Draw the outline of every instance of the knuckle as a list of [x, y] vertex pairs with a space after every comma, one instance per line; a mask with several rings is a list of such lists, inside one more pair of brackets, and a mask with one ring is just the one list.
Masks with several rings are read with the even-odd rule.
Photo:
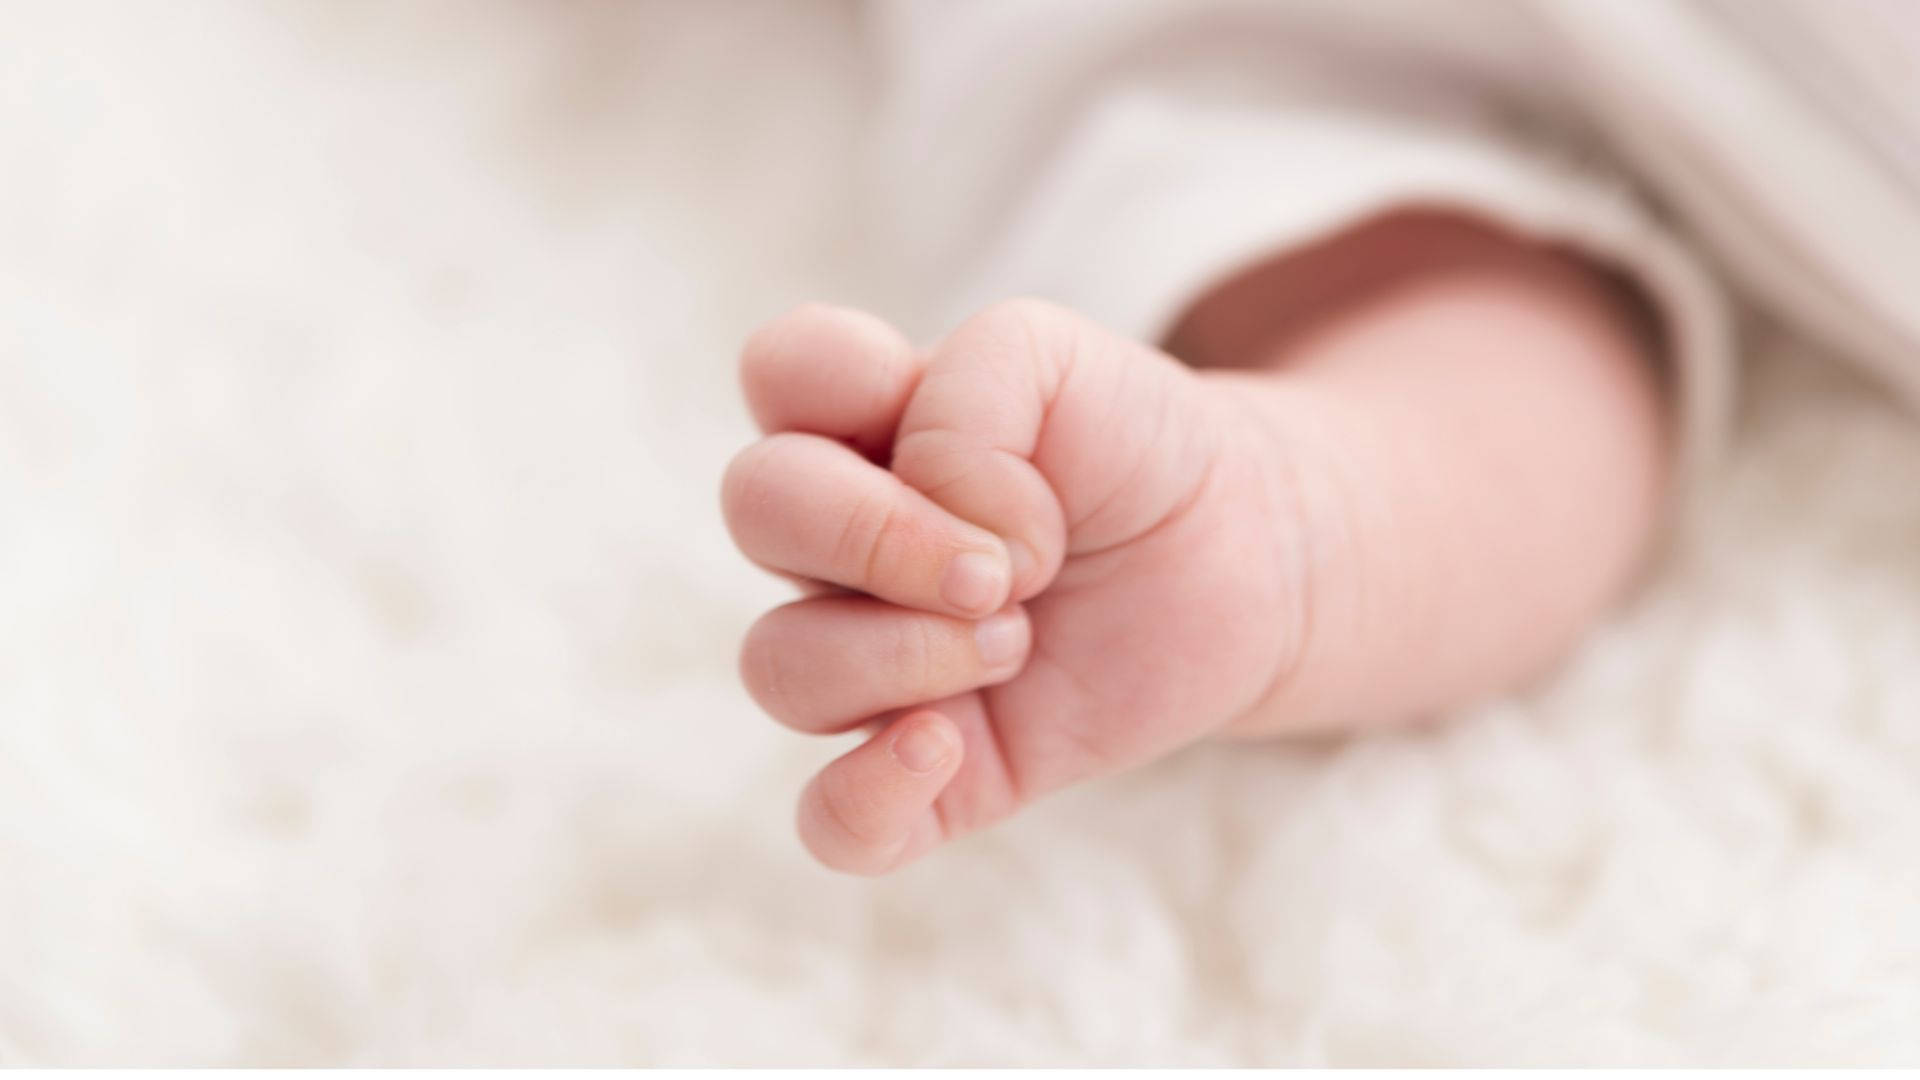
[[962, 331], [972, 330], [991, 337], [1020, 340], [1049, 336], [1076, 318], [1070, 310], [1047, 300], [1022, 296], [997, 301], [982, 309], [963, 324]]
[[923, 428], [899, 440], [895, 446], [890, 468], [902, 481], [938, 503], [942, 502], [942, 493], [973, 475], [985, 465], [985, 457], [974, 442], [951, 430], [936, 428]]
[[755, 442], [737, 453], [727, 466], [721, 481], [721, 499], [723, 515], [730, 530], [737, 540], [760, 523], [781, 491], [780, 474], [785, 470], [794, 450], [794, 435], [773, 435]]
[[753, 331], [740, 347], [738, 367], [741, 383], [750, 393], [764, 378], [770, 368], [775, 365], [783, 351], [781, 346], [786, 332], [779, 319]]
[[892, 635], [886, 659], [894, 683], [903, 695], [911, 696], [913, 701], [924, 701], [944, 696], [943, 659], [946, 653], [945, 643], [928, 618], [912, 617], [902, 619]]
[[780, 389], [785, 380], [791, 333], [782, 319], [762, 327], [754, 332], [743, 345], [739, 354], [738, 383], [754, 419], [764, 426], [777, 417], [781, 396]]
[[885, 580], [893, 568], [892, 544], [888, 540], [897, 523], [897, 510], [890, 500], [879, 496], [868, 496], [857, 501], [848, 510], [831, 557], [834, 565], [861, 582], [871, 583]]
[[844, 318], [849, 314], [847, 310], [834, 305], [818, 301], [809, 300], [796, 304], [781, 316], [777, 323], [789, 327], [810, 328], [834, 323]]
[[824, 305], [808, 302], [791, 308], [760, 326], [749, 335], [741, 349], [741, 365], [744, 373], [779, 365], [790, 354], [796, 336], [824, 319], [828, 310]]
[[723, 475], [721, 485], [721, 498], [723, 514], [730, 529], [738, 536], [741, 526], [750, 519], [756, 509], [765, 499], [760, 493], [764, 488], [764, 475], [770, 461], [769, 440], [762, 440], [743, 449], [731, 459]]
[[1079, 337], [1080, 318], [1074, 311], [1049, 301], [1028, 297], [1000, 300], [980, 310], [955, 330], [942, 354], [951, 363], [973, 364], [994, 357], [1018, 359], [1012, 367], [1050, 369], [1059, 365], [1065, 355], [1071, 354]]
[[750, 335], [741, 348], [739, 372], [740, 383], [756, 415], [764, 421], [784, 411], [781, 390], [791, 384], [795, 375], [804, 375], [806, 358], [813, 350], [808, 346], [833, 317], [832, 309], [819, 303], [804, 303], [765, 323]]
[[872, 800], [845, 772], [831, 768], [816, 778], [814, 785], [815, 800], [823, 828], [829, 835], [852, 843], [821, 843], [814, 853], [827, 861], [822, 849], [840, 856], [843, 862], [829, 864], [842, 869], [859, 869], [858, 853], [847, 848], [866, 849], [882, 843], [885, 839], [873, 812]]
[[742, 642], [739, 661], [742, 683], [756, 703], [770, 715], [778, 719], [790, 721], [800, 719], [793, 706], [793, 692], [784, 650], [780, 647], [780, 636], [777, 610], [761, 618], [750, 628]]

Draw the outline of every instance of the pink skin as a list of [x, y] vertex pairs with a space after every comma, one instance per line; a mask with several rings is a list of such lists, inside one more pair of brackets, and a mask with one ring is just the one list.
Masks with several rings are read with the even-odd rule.
[[[826, 587], [766, 614], [747, 635], [741, 662], [747, 688], [775, 719], [808, 733], [877, 728], [869, 741], [826, 766], [801, 796], [801, 839], [829, 867], [883, 873], [1069, 783], [1133, 767], [1207, 736], [1293, 734], [1422, 717], [1507, 689], [1553, 660], [1629, 581], [1658, 513], [1666, 468], [1657, 385], [1627, 311], [1602, 280], [1568, 259], [1475, 231], [1416, 224], [1358, 233], [1315, 258], [1392, 266], [1295, 316], [1266, 294], [1302, 264], [1256, 270], [1202, 302], [1176, 337], [1196, 359], [1238, 369], [1198, 371], [1048, 304], [1016, 300], [985, 310], [925, 354], [865, 313], [809, 305], [772, 321], [743, 350], [743, 389], [767, 437], [741, 453], [722, 484], [727, 521], [740, 548], [763, 567]], [[1406, 243], [1435, 258], [1407, 272]]]

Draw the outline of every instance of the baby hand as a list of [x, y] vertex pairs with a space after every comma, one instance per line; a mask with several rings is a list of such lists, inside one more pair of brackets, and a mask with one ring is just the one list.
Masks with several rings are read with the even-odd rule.
[[775, 320], [752, 337], [741, 358], [745, 396], [766, 437], [737, 456], [723, 481], [723, 508], [736, 543], [752, 561], [815, 585], [812, 595], [769, 611], [746, 636], [741, 663], [747, 689], [775, 719], [807, 733], [873, 729], [869, 741], [826, 766], [803, 793], [798, 822], [804, 843], [829, 867], [882, 873], [1064, 785], [1139, 764], [1222, 728], [1263, 698], [1285, 669], [1299, 630], [1300, 592], [1273, 552], [1287, 537], [1271, 473], [1272, 443], [1223, 390], [1160, 353], [1040, 301], [1012, 301], [981, 312], [933, 349], [919, 354], [890, 326], [858, 312], [809, 305]]

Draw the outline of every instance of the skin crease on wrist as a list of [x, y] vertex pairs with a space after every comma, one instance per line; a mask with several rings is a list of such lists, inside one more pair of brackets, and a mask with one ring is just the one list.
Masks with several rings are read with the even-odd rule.
[[1264, 700], [1229, 730], [1232, 735], [1296, 734], [1419, 719], [1515, 688], [1559, 659], [1630, 585], [1656, 531], [1670, 459], [1654, 321], [1631, 293], [1574, 254], [1518, 240], [1444, 212], [1410, 212], [1377, 219], [1305, 251], [1243, 272], [1199, 301], [1170, 336], [1166, 347], [1247, 405], [1257, 436], [1273, 440], [1275, 500], [1299, 507], [1301, 553], [1281, 553], [1303, 566], [1303, 640]]

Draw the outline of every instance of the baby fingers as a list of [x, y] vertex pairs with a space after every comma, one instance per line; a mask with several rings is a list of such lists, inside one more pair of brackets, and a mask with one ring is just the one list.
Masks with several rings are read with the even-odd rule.
[[864, 597], [834, 596], [799, 600], [768, 612], [751, 628], [742, 647], [741, 666], [745, 684], [758, 703], [778, 720], [799, 730], [822, 733], [846, 730], [879, 713], [932, 701], [1011, 678], [1026, 663], [1032, 632], [1024, 610], [1012, 606], [977, 623], [910, 610]]
[[761, 327], [747, 342], [741, 356], [741, 382], [749, 408], [764, 432], [800, 431], [848, 440], [870, 458], [884, 458], [890, 450], [896, 427], [923, 365], [908, 341], [894, 328], [872, 315], [849, 309], [809, 303], [786, 313]]
[[995, 535], [956, 516], [841, 443], [815, 435], [788, 433], [765, 438], [736, 456], [723, 481], [723, 508], [735, 541], [749, 558], [778, 571], [821, 580], [913, 608], [978, 619], [1007, 603], [1011, 574], [1006, 547]]
[[804, 790], [798, 811], [798, 828], [803, 843], [816, 858], [831, 868], [854, 873], [877, 874], [891, 870], [941, 842], [943, 829], [932, 805], [959, 768], [963, 755], [961, 736], [951, 721], [938, 712], [923, 709], [900, 717], [867, 742], [827, 765]]

